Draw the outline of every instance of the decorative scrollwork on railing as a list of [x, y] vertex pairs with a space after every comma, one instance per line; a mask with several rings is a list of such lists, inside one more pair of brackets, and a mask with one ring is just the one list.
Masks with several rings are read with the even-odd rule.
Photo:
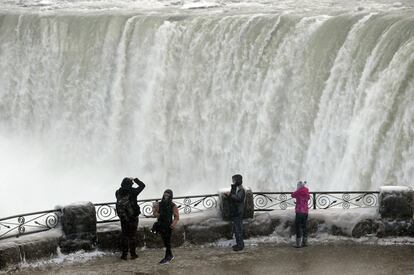
[[362, 208], [373, 207], [377, 206], [378, 200], [378, 192], [334, 192], [330, 193], [324, 192], [319, 193], [314, 193], [316, 204], [313, 209], [343, 208], [341, 209]]
[[141, 215], [145, 216], [146, 217], [152, 217], [153, 215], [153, 203], [155, 202], [145, 202], [140, 205], [141, 211]]
[[55, 228], [58, 224], [60, 219], [60, 217], [57, 213], [53, 213], [49, 215], [48, 215], [45, 220], [45, 226], [49, 229]]
[[[217, 201], [218, 195], [206, 195], [204, 196], [196, 196], [178, 197], [174, 198], [173, 202], [177, 205], [180, 213], [185, 214], [195, 213], [211, 209], [217, 208]], [[115, 221], [119, 221], [116, 211], [115, 202], [111, 203], [107, 203], [95, 204], [96, 214], [98, 223], [103, 223]], [[161, 199], [149, 199], [145, 200], [139, 200], [137, 201], [141, 211], [140, 217], [153, 218], [153, 207], [154, 203], [156, 203]]]
[[[311, 192], [308, 204], [308, 209], [317, 209], [340, 208], [344, 209], [357, 208], [376, 207], [378, 204], [378, 192]], [[255, 211], [262, 211], [281, 210], [290, 209], [295, 207], [295, 199], [291, 198], [291, 193], [283, 192], [258, 192], [253, 194], [253, 198]]]
[[269, 211], [278, 209], [280, 210], [284, 210], [290, 208], [295, 207], [294, 200], [291, 198], [289, 193], [279, 193], [274, 192], [270, 193], [254, 193], [253, 196], [253, 200], [254, 206], [256, 211]]
[[[58, 209], [12, 216], [0, 219], [0, 239], [35, 233], [55, 228], [59, 223], [61, 215], [61, 209]], [[379, 192], [311, 192], [308, 204], [308, 208], [317, 209], [340, 208], [344, 209], [374, 207], [378, 205], [378, 201]], [[253, 194], [253, 200], [255, 211], [263, 211], [282, 210], [295, 208], [295, 199], [292, 198], [290, 192], [258, 192]], [[182, 214], [196, 213], [211, 209], [217, 208], [218, 204], [218, 195], [214, 194], [209, 195], [178, 197], [174, 198], [174, 202]], [[97, 222], [100, 223], [110, 222], [119, 220], [116, 211], [115, 202], [107, 203], [95, 204]], [[159, 199], [152, 199], [148, 200], [139, 200], [138, 203], [141, 209], [141, 217], [153, 217], [152, 209], [155, 202], [159, 201]]]
[[109, 204], [104, 204], [96, 205], [95, 204], [97, 221], [110, 221], [116, 219], [118, 219], [115, 206], [115, 203], [107, 203]]
[[208, 197], [205, 197], [202, 201], [203, 207], [206, 209], [212, 209], [217, 207], [217, 201], [216, 197], [212, 196]]
[[366, 206], [367, 207], [373, 207], [378, 205], [378, 194], [372, 193], [367, 193], [362, 196], [362, 198], [358, 199], [358, 201], [362, 199], [362, 204]]
[[174, 202], [177, 206], [180, 212], [185, 214], [196, 213], [211, 209], [217, 208], [217, 203], [218, 195], [207, 195], [205, 196], [199, 196], [179, 197], [174, 199]]
[[271, 199], [264, 195], [260, 194], [254, 196], [254, 207], [258, 209], [260, 209], [265, 208], [269, 201], [271, 201]]
[[329, 208], [332, 203], [331, 200], [330, 196], [324, 195], [317, 195], [316, 204], [317, 208]]
[[314, 201], [312, 197], [311, 195], [311, 197], [308, 201], [308, 209], [312, 209], [314, 205]]
[[29, 213], [0, 219], [0, 239], [3, 239], [13, 237], [18, 237], [24, 235], [31, 234], [48, 230], [56, 227], [59, 223], [61, 214], [61, 210], [60, 209], [56, 210], [51, 210], [40, 212]]

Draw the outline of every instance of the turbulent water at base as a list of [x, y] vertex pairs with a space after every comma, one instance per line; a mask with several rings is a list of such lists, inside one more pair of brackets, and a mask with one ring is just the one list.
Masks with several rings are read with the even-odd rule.
[[163, 188], [171, 187], [177, 195], [213, 193], [230, 184], [232, 173], [243, 173], [246, 185], [257, 191], [290, 191], [298, 179], [307, 179], [311, 190], [375, 190], [384, 183], [414, 186], [414, 9], [406, 3], [381, 1], [325, 1], [225, 2], [152, 2], [153, 8], [137, 1], [13, 1], [0, 3], [0, 215], [12, 212], [50, 208], [57, 204], [82, 200], [113, 201], [115, 190], [124, 176], [139, 176], [147, 185], [144, 197], [160, 196]]

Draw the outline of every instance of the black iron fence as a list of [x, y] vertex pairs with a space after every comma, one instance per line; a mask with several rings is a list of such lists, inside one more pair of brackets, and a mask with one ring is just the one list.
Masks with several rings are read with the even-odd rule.
[[[55, 209], [12, 216], [0, 219], [0, 240], [2, 239], [36, 233], [49, 230], [56, 227], [59, 223], [61, 215], [61, 209]], [[319, 209], [338, 208], [343, 209], [377, 207], [379, 192], [311, 192], [311, 197], [308, 203], [309, 209]], [[253, 192], [254, 211], [267, 211], [291, 209], [295, 207], [295, 200], [291, 197], [290, 192]], [[203, 211], [218, 208], [218, 194], [209, 194], [205, 195], [180, 197], [174, 197], [174, 202], [177, 206], [181, 214], [199, 213]], [[116, 211], [115, 202], [110, 203], [101, 203], [95, 204], [97, 223], [105, 223], [119, 221]], [[138, 200], [141, 210], [141, 217], [153, 217], [152, 210], [153, 204], [160, 199], [147, 199], [145, 200]]]
[[[363, 208], [376, 207], [378, 204], [378, 198], [379, 192], [310, 192], [311, 197], [308, 202], [308, 209], [317, 209], [340, 208], [344, 209], [357, 208]], [[255, 211], [262, 211], [283, 210], [295, 207], [295, 199], [291, 198], [290, 192], [255, 192], [253, 195], [253, 199]]]
[[56, 227], [59, 223], [61, 215], [61, 209], [57, 209], [55, 210], [51, 210], [29, 213], [11, 216], [0, 219], [0, 240], [3, 239], [13, 237], [18, 237], [22, 235], [26, 235], [46, 231]]
[[[197, 213], [207, 210], [217, 208], [218, 204], [218, 194], [209, 194], [207, 195], [192, 196], [180, 197], [175, 197], [173, 202], [176, 204], [179, 210], [180, 214], [184, 214]], [[115, 201], [110, 203], [101, 203], [95, 204], [96, 213], [97, 217], [97, 223], [103, 223], [110, 222], [119, 220], [116, 211], [116, 205]], [[152, 208], [154, 203], [158, 202], [160, 199], [149, 199], [145, 200], [138, 200], [138, 204], [141, 210], [141, 217], [153, 217]]]

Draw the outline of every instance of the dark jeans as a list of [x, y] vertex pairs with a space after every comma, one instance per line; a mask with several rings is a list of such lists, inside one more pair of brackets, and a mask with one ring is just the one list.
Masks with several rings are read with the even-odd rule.
[[132, 255], [136, 254], [137, 238], [138, 216], [137, 218], [130, 221], [121, 220], [121, 249], [124, 254], [128, 252], [128, 247], [131, 255]]
[[297, 238], [301, 238], [302, 237], [307, 238], [307, 224], [308, 214], [306, 213], [296, 213], [295, 223], [296, 235]]
[[233, 232], [235, 236], [237, 246], [244, 248], [243, 233], [243, 227], [242, 218], [240, 217], [232, 217], [233, 228]]
[[166, 257], [164, 258], [173, 256], [172, 254], [171, 247], [171, 243], [172, 229], [170, 228], [163, 228], [161, 232], [161, 236], [163, 240], [165, 248], [166, 248], [165, 256]]

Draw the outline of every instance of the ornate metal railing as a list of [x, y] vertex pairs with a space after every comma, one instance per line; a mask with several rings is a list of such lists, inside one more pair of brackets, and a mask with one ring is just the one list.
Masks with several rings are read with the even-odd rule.
[[[310, 192], [311, 197], [308, 202], [308, 209], [317, 209], [340, 208], [344, 209], [357, 208], [365, 208], [378, 206], [378, 198], [379, 192]], [[283, 210], [295, 207], [295, 199], [292, 198], [290, 192], [253, 192], [253, 199], [255, 211], [262, 211]]]
[[[218, 194], [207, 194], [209, 195], [191, 196], [179, 197], [175, 197], [173, 201], [177, 206], [179, 210], [180, 214], [185, 214], [196, 213], [211, 209], [217, 208], [218, 204]], [[96, 214], [98, 223], [105, 223], [119, 220], [116, 211], [116, 205], [115, 201], [110, 203], [101, 203], [95, 204]], [[154, 203], [159, 201], [159, 199], [147, 199], [145, 200], [138, 200], [138, 204], [141, 209], [141, 213], [140, 217], [144, 217], [148, 218], [153, 217], [152, 208]]]
[[[61, 215], [61, 209], [52, 210], [16, 215], [0, 219], [0, 240], [2, 239], [36, 233], [49, 230], [56, 227], [59, 223]], [[315, 209], [342, 208], [342, 209], [375, 207], [378, 206], [378, 200], [379, 192], [369, 192], [311, 192], [311, 197], [308, 203], [308, 208]], [[253, 201], [255, 211], [266, 211], [290, 209], [295, 207], [295, 201], [291, 196], [291, 192], [253, 192]], [[178, 197], [174, 198], [174, 202], [177, 206], [181, 214], [197, 213], [218, 207], [218, 194], [209, 194], [207, 195]], [[98, 223], [105, 223], [119, 220], [116, 212], [115, 201], [108, 203], [101, 203], [95, 204], [96, 215]], [[159, 199], [147, 199], [145, 200], [138, 200], [141, 210], [141, 217], [153, 217], [152, 210], [153, 203], [159, 201]]]
[[12, 237], [18, 237], [24, 235], [36, 233], [49, 230], [56, 227], [59, 223], [61, 215], [61, 209], [52, 210], [29, 213], [12, 216], [0, 219], [0, 240]]

